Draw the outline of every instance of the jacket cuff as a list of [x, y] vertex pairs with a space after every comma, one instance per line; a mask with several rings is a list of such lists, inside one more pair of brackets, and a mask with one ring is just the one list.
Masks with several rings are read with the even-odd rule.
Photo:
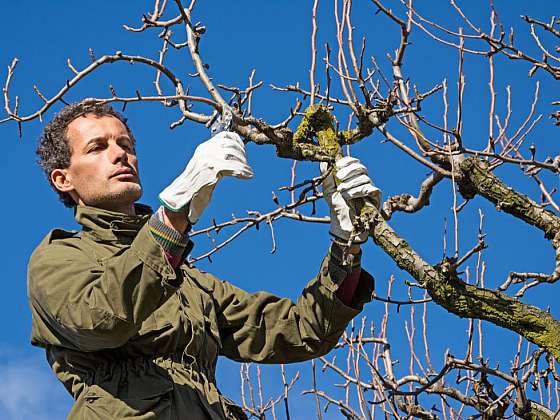
[[164, 208], [160, 207], [157, 212], [152, 215], [148, 222], [150, 232], [163, 249], [170, 264], [175, 268], [182, 262], [185, 251], [188, 247], [190, 249], [192, 248], [188, 233], [181, 233], [163, 223], [162, 209]]
[[355, 256], [353, 265], [342, 265], [342, 251], [339, 247], [331, 246], [330, 250], [323, 262], [320, 273], [320, 284], [336, 296], [333, 297], [341, 304], [358, 312], [362, 310], [364, 305], [372, 300], [374, 289], [375, 281], [372, 275], [361, 267], [360, 276], [350, 305], [346, 305], [335, 295], [343, 281], [351, 274], [354, 269], [360, 267], [361, 259], [361, 252]]
[[345, 255], [345, 247], [334, 241], [331, 244], [329, 251], [329, 256], [331, 260], [341, 268], [345, 270], [350, 273], [361, 266], [362, 251], [360, 250], [358, 254], [351, 254], [351, 262], [345, 262], [345, 258], [347, 258], [347, 255]]
[[354, 308], [361, 310], [365, 304], [372, 301], [375, 287], [375, 280], [373, 276], [362, 268], [361, 271], [359, 280], [352, 299], [351, 306]]

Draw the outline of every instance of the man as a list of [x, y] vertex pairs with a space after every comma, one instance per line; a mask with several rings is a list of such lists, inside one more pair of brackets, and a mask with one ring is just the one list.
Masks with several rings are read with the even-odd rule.
[[[159, 195], [163, 205], [154, 214], [145, 206], [135, 203], [142, 195], [134, 137], [124, 118], [107, 105], [82, 102], [67, 106], [46, 126], [38, 148], [39, 161], [51, 184], [65, 205], [74, 208], [76, 221], [83, 226], [79, 233], [56, 229], [48, 234], [34, 252], [29, 263], [28, 281], [29, 299], [32, 312], [32, 344], [45, 348], [48, 361], [58, 378], [76, 400], [68, 418], [75, 419], [204, 419], [246, 418], [241, 409], [220, 394], [214, 377], [217, 357], [223, 355], [234, 360], [267, 363], [285, 363], [305, 360], [327, 353], [337, 342], [347, 324], [371, 298], [373, 278], [360, 268], [359, 244], [344, 250], [352, 231], [353, 201], [356, 197], [369, 197], [379, 202], [379, 190], [373, 186], [364, 167], [356, 159], [344, 158], [337, 162], [338, 188], [331, 175], [325, 182], [324, 191], [332, 211], [331, 232], [338, 238], [323, 262], [318, 276], [305, 287], [297, 303], [262, 292], [250, 294], [186, 264], [184, 260], [190, 249], [188, 232], [209, 202], [216, 184], [222, 176], [251, 177], [253, 172], [247, 162], [243, 143], [236, 134], [222, 132], [198, 147], [183, 173]], [[340, 262], [344, 251], [354, 254], [353, 264], [349, 267]]]

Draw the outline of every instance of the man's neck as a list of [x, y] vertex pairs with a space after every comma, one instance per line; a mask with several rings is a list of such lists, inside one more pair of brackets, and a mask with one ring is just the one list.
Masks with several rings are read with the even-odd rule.
[[[108, 203], [97, 203], [91, 207], [96, 207], [104, 210], [121, 213], [133, 216], [137, 214], [135, 208], [134, 203], [126, 204]], [[88, 205], [80, 200], [80, 205]]]

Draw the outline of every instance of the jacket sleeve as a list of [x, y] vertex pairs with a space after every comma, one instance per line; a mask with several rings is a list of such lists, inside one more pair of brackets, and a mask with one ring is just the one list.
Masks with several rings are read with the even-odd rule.
[[301, 361], [324, 355], [336, 345], [349, 321], [359, 313], [365, 303], [371, 300], [374, 284], [372, 276], [363, 269], [351, 306], [345, 305], [335, 294], [339, 284], [345, 279], [348, 273], [328, 255], [323, 261], [318, 276], [306, 285], [296, 303], [287, 298], [279, 298], [269, 293], [261, 292], [250, 294], [226, 282], [220, 281], [211, 275], [197, 271], [196, 277], [208, 287], [212, 289], [212, 295], [215, 302], [218, 327], [222, 346], [220, 354], [237, 361], [268, 363], [285, 363]]
[[56, 345], [86, 351], [93, 351], [121, 346], [137, 333], [143, 321], [172, 295], [176, 288], [177, 278], [175, 272], [166, 259], [162, 248], [150, 233], [147, 223], [139, 232], [131, 245], [99, 263], [87, 255], [81, 238], [56, 239], [52, 234], [39, 246], [30, 259], [28, 270], [28, 290], [33, 319], [32, 344], [43, 346]]

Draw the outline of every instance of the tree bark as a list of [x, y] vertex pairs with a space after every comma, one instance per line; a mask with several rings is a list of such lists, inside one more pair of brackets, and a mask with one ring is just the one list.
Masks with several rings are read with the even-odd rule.
[[400, 237], [385, 221], [377, 209], [369, 208], [362, 212], [362, 218], [366, 217], [373, 227], [370, 231], [370, 235], [376, 244], [394, 260], [399, 267], [407, 272], [418, 281], [421, 286], [426, 288], [433, 301], [448, 311], [463, 318], [469, 318], [485, 320], [520, 334], [529, 341], [550, 352], [556, 359], [560, 358], [560, 322], [552, 317], [547, 311], [521, 302], [503, 293], [466, 284], [450, 268], [450, 263], [444, 263], [433, 266], [424, 261], [406, 241]]

